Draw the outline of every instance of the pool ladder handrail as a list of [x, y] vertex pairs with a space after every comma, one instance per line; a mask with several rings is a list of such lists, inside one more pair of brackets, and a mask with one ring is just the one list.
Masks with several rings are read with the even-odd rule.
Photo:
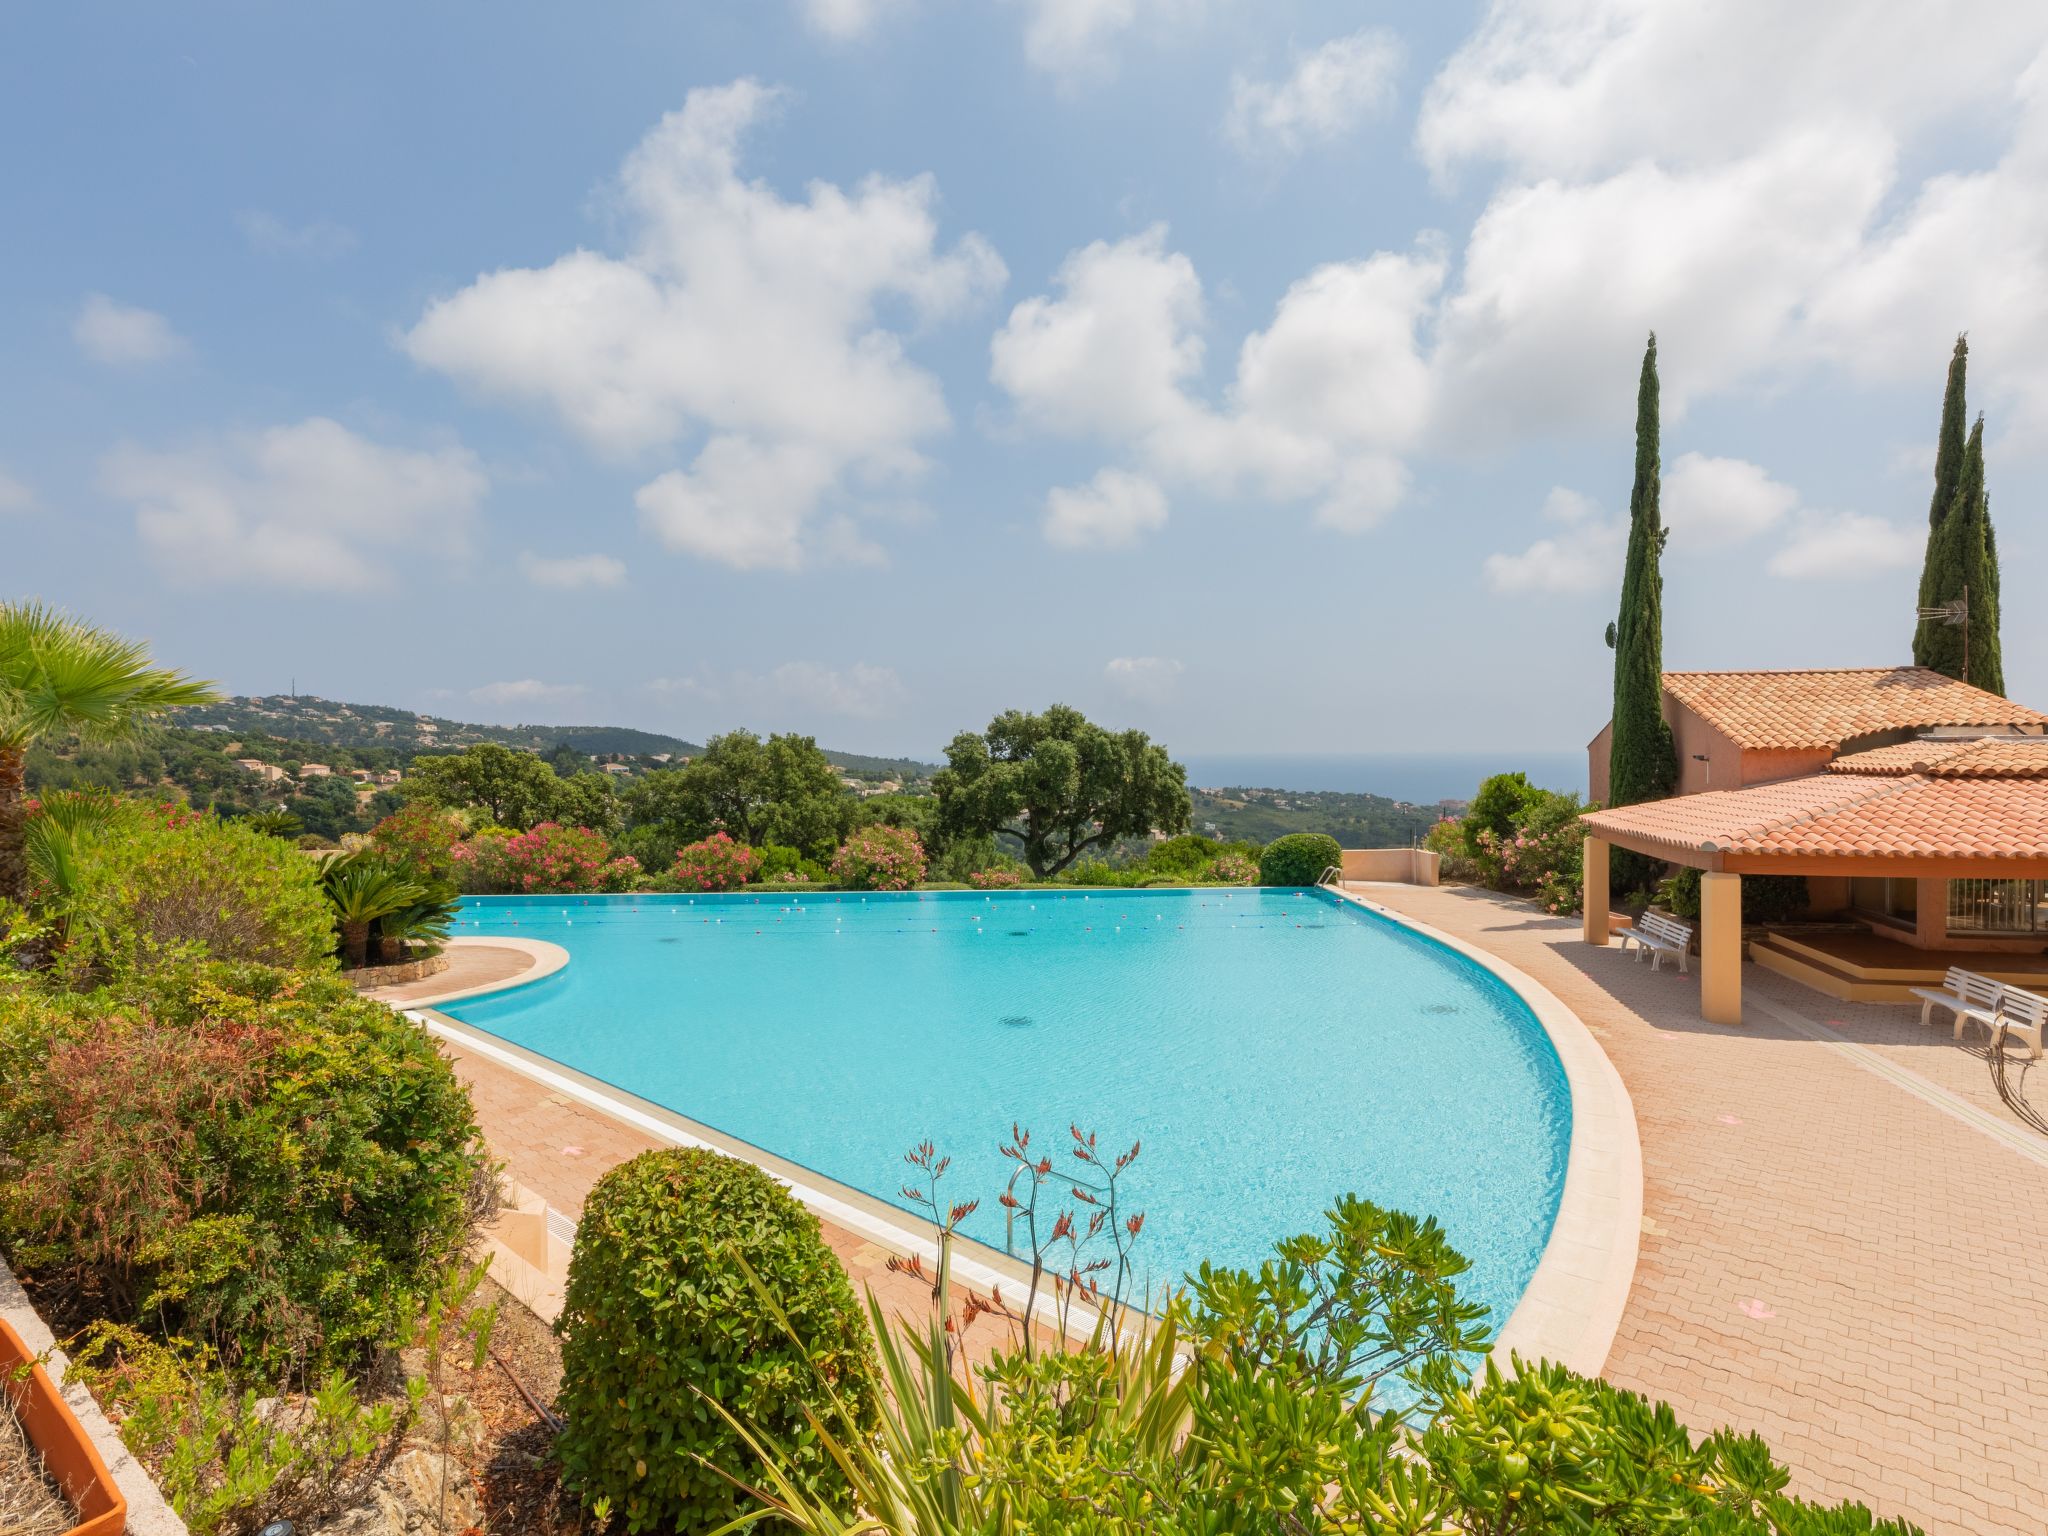
[[1341, 888], [1343, 881], [1341, 865], [1332, 865], [1326, 867], [1316, 881], [1316, 886], [1336, 886]]

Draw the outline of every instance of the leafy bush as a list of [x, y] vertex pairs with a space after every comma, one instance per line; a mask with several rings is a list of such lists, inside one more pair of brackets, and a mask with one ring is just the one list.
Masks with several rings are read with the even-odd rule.
[[1479, 863], [1494, 874], [1493, 883], [1502, 888], [1528, 890], [1552, 913], [1578, 912], [1582, 898], [1584, 828], [1578, 820], [1582, 807], [1578, 797], [1537, 789], [1524, 800], [1508, 837], [1496, 840], [1490, 831], [1478, 834], [1483, 850]]
[[315, 859], [248, 826], [172, 806], [119, 802], [101, 826], [76, 842], [75, 886], [68, 900], [70, 942], [61, 963], [73, 985], [137, 976], [174, 963], [211, 960], [260, 963], [289, 968], [321, 966], [332, 947], [333, 933]]
[[1015, 869], [996, 868], [972, 871], [966, 879], [971, 888], [983, 890], [1014, 889], [1022, 883], [1022, 872]]
[[1144, 862], [1148, 869], [1155, 874], [1190, 882], [1198, 879], [1222, 849], [1222, 845], [1213, 839], [1193, 834], [1184, 834], [1155, 843], [1147, 852]]
[[505, 888], [511, 891], [549, 894], [590, 892], [604, 888], [611, 852], [605, 836], [588, 828], [567, 826], [552, 822], [543, 822], [506, 840], [502, 852]]
[[1325, 870], [1342, 863], [1342, 848], [1335, 839], [1323, 834], [1296, 833], [1284, 836], [1267, 845], [1260, 856], [1258, 881], [1265, 886], [1313, 886]]
[[489, 1174], [467, 1093], [422, 1028], [331, 976], [212, 966], [162, 972], [134, 986], [81, 997], [0, 990], [0, 1237], [26, 1267], [69, 1273], [118, 1312], [204, 1339], [232, 1366], [269, 1379], [308, 1379], [392, 1336], [439, 1272], [466, 1249], [489, 1204]]
[[1212, 882], [1240, 886], [1252, 885], [1258, 881], [1259, 866], [1253, 858], [1244, 853], [1228, 852], [1216, 856], [1202, 876]]
[[834, 879], [851, 889], [890, 891], [910, 889], [924, 879], [927, 858], [921, 842], [914, 830], [879, 823], [854, 830], [835, 855], [829, 868]]
[[[1810, 901], [1805, 877], [1795, 876], [1745, 875], [1742, 879], [1742, 915], [1744, 923], [1769, 924], [1789, 921], [1805, 912]], [[1701, 870], [1682, 867], [1658, 886], [1658, 897], [1676, 917], [1697, 921], [1701, 912]]]
[[1461, 819], [1447, 817], [1433, 824], [1422, 840], [1422, 847], [1439, 855], [1439, 874], [1441, 879], [1474, 882], [1482, 880], [1482, 868], [1469, 850]]
[[459, 819], [449, 813], [420, 802], [406, 806], [377, 824], [369, 834], [370, 844], [383, 856], [383, 860], [415, 878], [443, 882], [453, 881], [457, 867], [453, 851], [462, 834]]
[[365, 1404], [345, 1374], [330, 1371], [302, 1405], [261, 1399], [253, 1388], [237, 1391], [204, 1350], [180, 1338], [160, 1343], [129, 1327], [99, 1323], [74, 1350], [70, 1369], [117, 1418], [123, 1443], [153, 1474], [192, 1536], [247, 1536], [280, 1519], [306, 1524], [350, 1504], [367, 1492], [382, 1457], [411, 1416], [392, 1403]]
[[678, 851], [670, 876], [679, 889], [694, 892], [719, 892], [737, 889], [751, 880], [760, 866], [761, 856], [755, 850], [719, 831]]
[[1498, 841], [1512, 836], [1530, 799], [1540, 793], [1520, 771], [1493, 775], [1483, 780], [1460, 826], [1467, 852], [1475, 857], [1481, 854], [1481, 833], [1489, 833]]
[[468, 838], [454, 845], [449, 852], [454, 865], [454, 878], [460, 892], [472, 894], [500, 893], [512, 889], [507, 847], [518, 834], [513, 829], [495, 826], [484, 826], [473, 831]]
[[[1510, 1374], [1489, 1363], [1475, 1383], [1466, 1358], [1482, 1313], [1458, 1299], [1454, 1282], [1466, 1265], [1433, 1225], [1347, 1196], [1331, 1211], [1329, 1232], [1286, 1239], [1259, 1272], [1203, 1270], [1145, 1339], [1118, 1350], [1104, 1331], [1078, 1350], [998, 1349], [967, 1385], [954, 1380], [958, 1338], [987, 1307], [896, 1325], [880, 1342], [891, 1391], [879, 1440], [859, 1440], [826, 1423], [820, 1432], [848, 1467], [849, 1494], [820, 1493], [800, 1482], [791, 1459], [773, 1454], [761, 1482], [767, 1507], [806, 1536], [841, 1536], [850, 1528], [955, 1536], [992, 1531], [1053, 1531], [1105, 1536], [1232, 1532], [1253, 1536], [1543, 1536], [1599, 1532], [1622, 1536], [1916, 1536], [1905, 1521], [1875, 1522], [1860, 1504], [1825, 1508], [1783, 1496], [1789, 1475], [1759, 1438], [1722, 1430], [1697, 1443], [1669, 1408], [1552, 1365], [1516, 1361]], [[1405, 1411], [1374, 1402], [1376, 1384], [1406, 1377], [1417, 1401]]]
[[563, 1384], [558, 1403], [568, 1422], [557, 1444], [566, 1480], [589, 1507], [605, 1499], [628, 1531], [708, 1531], [756, 1506], [727, 1479], [755, 1480], [761, 1469], [719, 1407], [771, 1438], [785, 1453], [784, 1474], [807, 1493], [843, 1501], [847, 1485], [813, 1429], [811, 1414], [851, 1440], [864, 1438], [878, 1420], [879, 1389], [872, 1340], [842, 1268], [820, 1235], [818, 1222], [766, 1173], [746, 1163], [698, 1148], [648, 1152], [604, 1174], [586, 1201], [558, 1328], [563, 1338]]

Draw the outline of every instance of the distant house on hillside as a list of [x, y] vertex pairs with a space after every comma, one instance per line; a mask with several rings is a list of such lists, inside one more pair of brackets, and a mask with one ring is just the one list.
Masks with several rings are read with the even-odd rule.
[[328, 777], [332, 776], [334, 771], [331, 766], [323, 763], [304, 763], [298, 771], [298, 777], [302, 780]]
[[628, 765], [616, 762], [607, 762], [600, 765], [603, 772], [615, 775], [632, 775], [633, 769]]
[[269, 783], [283, 780], [289, 776], [283, 768], [252, 758], [236, 759], [238, 766]]

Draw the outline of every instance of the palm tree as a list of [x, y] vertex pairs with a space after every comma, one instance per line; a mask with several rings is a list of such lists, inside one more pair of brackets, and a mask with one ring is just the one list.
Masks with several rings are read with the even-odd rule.
[[427, 901], [429, 894], [423, 886], [390, 868], [352, 854], [329, 859], [323, 872], [323, 887], [336, 916], [346, 964], [352, 968], [366, 964], [370, 926], [377, 920]]
[[28, 747], [44, 737], [72, 733], [97, 741], [133, 735], [147, 722], [170, 708], [211, 702], [220, 696], [212, 684], [152, 664], [147, 646], [74, 619], [38, 602], [0, 603], [0, 898], [22, 901], [27, 887], [25, 766]]

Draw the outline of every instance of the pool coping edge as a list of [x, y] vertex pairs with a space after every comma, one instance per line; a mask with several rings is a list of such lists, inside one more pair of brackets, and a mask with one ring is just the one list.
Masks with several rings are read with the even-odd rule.
[[1632, 1098], [1620, 1074], [1583, 1020], [1549, 989], [1516, 966], [1480, 948], [1352, 890], [1324, 886], [1334, 896], [1437, 943], [1482, 967], [1518, 995], [1544, 1029], [1565, 1073], [1573, 1107], [1565, 1182], [1556, 1216], [1536, 1270], [1494, 1342], [1494, 1355], [1553, 1360], [1584, 1376], [1598, 1376], [1604, 1368], [1625, 1310], [1638, 1262], [1643, 1210], [1642, 1152]]

